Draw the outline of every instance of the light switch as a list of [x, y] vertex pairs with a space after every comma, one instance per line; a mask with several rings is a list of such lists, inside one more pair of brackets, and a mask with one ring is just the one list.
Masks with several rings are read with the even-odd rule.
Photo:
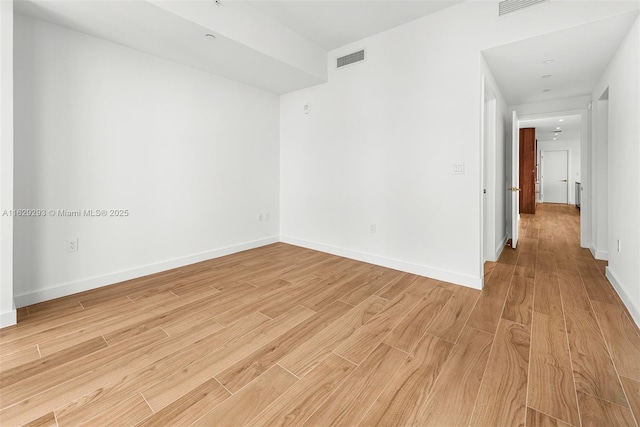
[[452, 174], [464, 174], [464, 163], [453, 163], [452, 166]]

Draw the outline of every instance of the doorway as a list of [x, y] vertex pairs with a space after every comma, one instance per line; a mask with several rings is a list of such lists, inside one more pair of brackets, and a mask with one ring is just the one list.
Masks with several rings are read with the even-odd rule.
[[[582, 176], [587, 166], [585, 161], [587, 157], [588, 131], [587, 109], [540, 114], [523, 117], [520, 121], [520, 127], [534, 127], [536, 131], [537, 152], [536, 157], [536, 190], [538, 203], [557, 203], [574, 204], [585, 192], [581, 193], [582, 185]], [[561, 193], [559, 197], [554, 196], [553, 192], [545, 194], [543, 178], [543, 164], [542, 153], [550, 153], [565, 150], [567, 158], [567, 166], [563, 169], [566, 176], [556, 178], [560, 181], [566, 179], [567, 183], [559, 183], [556, 193]], [[588, 223], [584, 217], [588, 209], [580, 209], [581, 225]], [[552, 166], [548, 163], [558, 159], [547, 158], [547, 167]], [[588, 226], [583, 226], [581, 230], [581, 236], [583, 235]], [[547, 185], [552, 177], [546, 176]]]
[[541, 185], [540, 201], [544, 203], [554, 203], [569, 204], [569, 190], [568, 177], [570, 176], [569, 169], [569, 160], [570, 156], [568, 150], [548, 150], [541, 152], [541, 166], [542, 171], [540, 179]]

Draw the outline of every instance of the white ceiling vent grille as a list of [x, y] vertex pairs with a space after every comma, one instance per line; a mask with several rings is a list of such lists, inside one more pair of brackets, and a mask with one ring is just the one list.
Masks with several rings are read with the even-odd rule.
[[340, 68], [356, 63], [361, 62], [365, 60], [365, 49], [340, 57], [336, 58], [336, 68]]
[[549, 1], [550, 0], [504, 0], [499, 3], [499, 16], [514, 12], [525, 8]]

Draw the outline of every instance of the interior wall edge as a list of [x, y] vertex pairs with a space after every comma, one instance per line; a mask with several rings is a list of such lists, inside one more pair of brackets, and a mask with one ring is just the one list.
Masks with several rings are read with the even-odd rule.
[[501, 239], [495, 251], [495, 260], [498, 260], [504, 249], [508, 240], [508, 236], [505, 229], [505, 233]]
[[[45, 289], [14, 296], [17, 308], [70, 295], [106, 286], [160, 272], [244, 251], [257, 248], [279, 242], [278, 236], [271, 236], [265, 238], [241, 243], [234, 245], [163, 261], [134, 268], [80, 280]], [[4, 320], [3, 316], [0, 321]]]
[[330, 254], [376, 265], [418, 275], [480, 290], [482, 289], [482, 278], [463, 274], [405, 261], [385, 257], [378, 255], [325, 244], [323, 243], [305, 240], [290, 236], [281, 236], [280, 241], [289, 244], [323, 252]]
[[3, 328], [14, 325], [17, 323], [17, 310], [14, 308], [13, 310], [1, 313], [0, 314], [0, 329]]

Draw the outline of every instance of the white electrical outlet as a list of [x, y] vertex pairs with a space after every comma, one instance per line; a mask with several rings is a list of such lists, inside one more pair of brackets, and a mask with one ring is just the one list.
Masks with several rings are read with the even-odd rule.
[[370, 231], [373, 235], [374, 234], [377, 232], [377, 225], [375, 223], [371, 223], [370, 226]]
[[452, 166], [452, 174], [464, 174], [464, 163], [453, 163]]
[[76, 238], [74, 239], [69, 239], [67, 242], [67, 252], [74, 252], [78, 251], [78, 239]]

